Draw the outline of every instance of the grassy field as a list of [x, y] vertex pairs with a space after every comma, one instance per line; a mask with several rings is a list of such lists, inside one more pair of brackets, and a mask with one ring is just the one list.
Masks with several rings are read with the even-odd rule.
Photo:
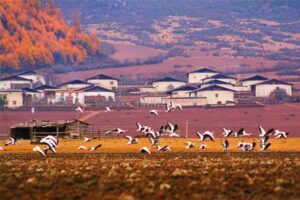
[[[127, 144], [127, 140], [122, 138], [103, 138], [101, 139], [95, 139], [90, 142], [85, 142], [81, 140], [77, 140], [67, 139], [60, 140], [57, 150], [57, 154], [64, 153], [90, 153], [86, 150], [78, 150], [77, 147], [81, 145], [88, 146], [94, 146], [98, 144], [102, 144], [102, 147], [95, 152], [102, 153], [139, 153], [139, 149], [142, 147], [147, 146], [152, 153], [161, 153], [157, 151], [155, 146], [151, 146], [147, 138], [140, 138], [138, 144], [130, 145]], [[221, 143], [223, 139], [219, 138], [216, 139], [215, 142], [210, 141], [200, 142], [199, 139], [193, 138], [183, 139], [185, 138], [161, 138], [159, 144], [162, 146], [169, 145], [173, 153], [174, 152], [222, 152], [223, 149]], [[268, 151], [272, 151], [276, 152], [280, 151], [287, 152], [296, 151], [300, 151], [300, 138], [290, 138], [286, 140], [270, 139], [270, 141], [272, 144]], [[42, 147], [43, 145], [36, 144], [32, 144], [27, 140], [21, 140], [15, 145], [11, 145], [4, 147], [4, 151], [0, 151], [0, 154], [23, 153], [33, 153], [32, 148], [37, 145]], [[237, 148], [237, 143], [241, 141], [246, 142], [251, 142], [255, 141], [258, 146], [258, 139], [254, 138], [243, 138], [241, 139], [233, 138], [228, 139], [230, 146], [230, 152], [236, 152], [241, 150]], [[194, 142], [196, 148], [190, 149], [186, 149], [184, 143], [188, 141]], [[200, 144], [207, 144], [207, 149], [200, 149]], [[254, 151], [259, 151], [259, 147]], [[5, 140], [0, 143], [4, 144]]]

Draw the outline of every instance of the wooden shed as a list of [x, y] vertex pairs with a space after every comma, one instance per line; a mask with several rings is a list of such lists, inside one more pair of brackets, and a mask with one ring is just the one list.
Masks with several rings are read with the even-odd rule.
[[15, 125], [10, 128], [10, 136], [16, 139], [29, 139], [32, 141], [40, 140], [39, 139], [48, 135], [52, 135], [58, 137], [56, 138], [68, 136], [71, 137], [81, 137], [82, 134], [86, 132], [89, 126], [89, 124], [85, 122], [75, 119], [71, 119], [67, 120], [53, 120], [49, 121], [37, 120], [33, 120], [26, 122], [19, 123]]

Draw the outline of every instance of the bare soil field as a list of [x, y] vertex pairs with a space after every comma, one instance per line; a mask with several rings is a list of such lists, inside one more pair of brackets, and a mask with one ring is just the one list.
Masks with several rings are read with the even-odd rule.
[[[300, 137], [300, 104], [294, 103], [288, 103], [284, 104], [268, 105], [264, 107], [245, 107], [211, 108], [202, 108], [198, 107], [186, 108], [183, 111], [175, 110], [169, 113], [165, 112], [164, 108], [157, 108], [159, 116], [154, 116], [149, 113], [150, 108], [146, 109], [114, 110], [106, 114], [102, 109], [98, 111], [85, 112], [78, 117], [91, 124], [94, 129], [107, 130], [119, 127], [127, 131], [127, 135], [137, 135], [136, 128], [136, 122], [139, 122], [143, 125], [148, 125], [155, 129], [158, 129], [169, 122], [178, 124], [180, 137], [196, 137], [195, 131], [203, 132], [207, 130], [213, 131], [216, 137], [221, 137], [222, 128], [237, 130], [244, 127], [247, 132], [253, 133], [253, 137], [257, 137], [259, 132], [258, 126], [261, 125], [267, 129], [272, 128], [290, 132], [290, 137]], [[75, 111], [73, 112], [37, 112], [33, 115], [29, 112], [0, 112], [1, 136], [8, 135], [9, 127], [17, 123], [31, 120], [32, 119], [50, 120], [57, 119], [68, 119], [77, 117]]]
[[18, 154], [0, 155], [0, 199], [125, 199], [129, 200], [138, 199], [300, 199], [300, 154], [296, 152], [269, 153], [165, 153], [146, 155], [132, 153], [112, 154], [105, 153], [85, 154], [58, 154], [45, 158], [35, 154]]

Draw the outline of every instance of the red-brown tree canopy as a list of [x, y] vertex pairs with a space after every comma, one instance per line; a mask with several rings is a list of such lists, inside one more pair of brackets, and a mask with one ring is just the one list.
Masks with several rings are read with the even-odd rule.
[[43, 5], [40, 0], [1, 0], [0, 9], [0, 66], [3, 67], [17, 69], [25, 68], [42, 67], [50, 66], [59, 63], [68, 64], [79, 63], [85, 60], [87, 56], [97, 54], [99, 47], [99, 42], [95, 34], [88, 34], [80, 32], [78, 18], [72, 27], [65, 23], [59, 8], [55, 7], [53, 0], [49, 0]]

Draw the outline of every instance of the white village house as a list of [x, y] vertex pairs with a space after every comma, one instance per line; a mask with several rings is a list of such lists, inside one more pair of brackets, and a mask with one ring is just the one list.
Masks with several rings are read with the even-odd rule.
[[93, 84], [85, 82], [86, 81], [78, 80], [74, 80], [67, 82], [57, 85], [56, 87], [60, 89], [81, 89], [87, 87], [93, 86]]
[[170, 98], [189, 98], [190, 96], [189, 92], [194, 90], [198, 88], [191, 86], [184, 86], [168, 91], [167, 94], [168, 94], [172, 97]]
[[200, 85], [198, 86], [201, 88], [207, 87], [209, 86], [216, 85], [227, 88], [233, 90], [234, 90], [235, 85], [234, 84], [222, 81], [220, 80], [214, 79], [212, 80], [206, 81]]
[[206, 68], [201, 68], [203, 69], [199, 69], [188, 73], [188, 83], [202, 83], [204, 79], [208, 78], [215, 75], [219, 74], [219, 72]]
[[6, 107], [11, 108], [15, 108], [20, 107], [24, 105], [23, 102], [23, 91], [20, 89], [11, 89], [7, 90], [0, 90], [0, 95], [5, 97], [7, 101], [7, 103]]
[[92, 87], [81, 89], [83, 90], [79, 90], [78, 95], [78, 102], [84, 104], [101, 102], [105, 101], [109, 101], [113, 102], [116, 100], [115, 93], [114, 91], [102, 87], [96, 86], [92, 86]]
[[186, 83], [187, 82], [183, 81], [169, 77], [167, 77], [157, 80], [151, 82], [152, 86], [153, 87], [155, 92], [164, 92], [180, 87], [185, 85]]
[[252, 86], [257, 84], [268, 80], [268, 78], [258, 75], [256, 75], [245, 79], [242, 79], [240, 82], [243, 84], [241, 85], [248, 87], [248, 90], [251, 90], [251, 86]]
[[40, 101], [42, 98], [42, 93], [38, 91], [31, 88], [25, 88], [21, 89], [14, 89], [4, 90], [0, 90], [0, 95], [6, 97], [7, 103], [6, 107], [11, 108], [15, 108], [25, 106], [30, 106], [35, 103]]
[[206, 103], [204, 104], [212, 105], [229, 104], [233, 104], [234, 102], [234, 90], [229, 89], [221, 86], [215, 85], [211, 85], [211, 86], [200, 88], [190, 92], [190, 96], [191, 98], [195, 98], [199, 97], [206, 98]]
[[86, 79], [87, 83], [90, 83], [100, 87], [108, 89], [113, 90], [115, 91], [118, 87], [118, 82], [119, 80], [115, 78], [102, 74], [100, 74], [93, 77]]
[[257, 97], [269, 97], [271, 93], [277, 90], [281, 89], [285, 90], [286, 94], [289, 96], [293, 95], [292, 94], [292, 84], [282, 81], [275, 79], [271, 79], [263, 82], [261, 82], [253, 86], [254, 88], [256, 98]]
[[32, 80], [24, 78], [15, 75], [13, 76], [12, 76], [0, 79], [0, 90], [6, 90], [21, 89], [26, 87], [31, 88], [32, 88]]
[[32, 80], [33, 85], [34, 84], [38, 84], [42, 85], [46, 84], [45, 76], [35, 71], [31, 70], [27, 70], [27, 71], [21, 73], [17, 75], [17, 76], [27, 79]]

